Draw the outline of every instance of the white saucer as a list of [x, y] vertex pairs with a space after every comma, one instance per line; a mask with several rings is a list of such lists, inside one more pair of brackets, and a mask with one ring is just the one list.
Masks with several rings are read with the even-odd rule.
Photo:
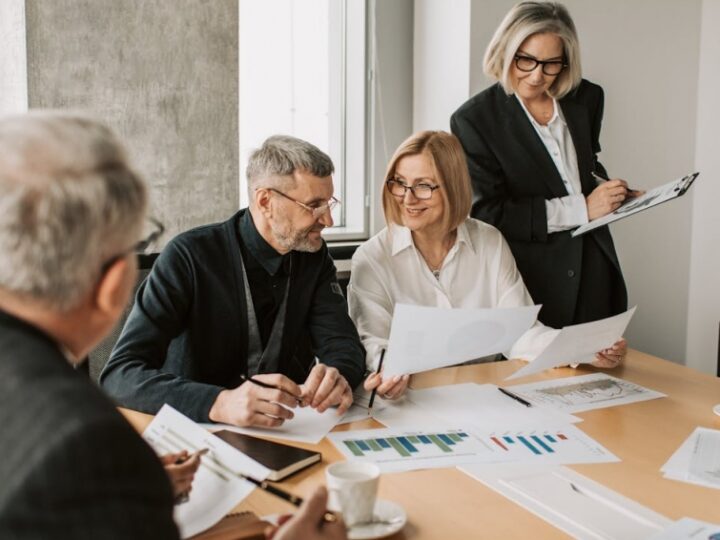
[[378, 499], [375, 504], [374, 511], [375, 519], [386, 523], [371, 523], [353, 526], [347, 532], [349, 540], [367, 540], [384, 538], [398, 532], [404, 527], [407, 522], [407, 516], [403, 507], [396, 503], [388, 500]]
[[713, 412], [717, 415], [720, 416], [720, 403], [713, 408]]

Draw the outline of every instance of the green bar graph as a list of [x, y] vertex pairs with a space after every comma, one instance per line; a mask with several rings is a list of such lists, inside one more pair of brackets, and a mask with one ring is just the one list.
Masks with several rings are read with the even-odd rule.
[[380, 451], [383, 449], [382, 448], [375, 439], [371, 439], [366, 441], [366, 442], [370, 448], [374, 451]]
[[343, 441], [344, 443], [348, 448], [355, 456], [362, 457], [364, 454], [354, 441]]
[[386, 439], [390, 444], [400, 455], [404, 457], [409, 457], [411, 454], [396, 438], [392, 437]]
[[452, 449], [443, 442], [436, 436], [438, 435], [428, 435], [432, 442], [436, 444], [443, 452], [448, 452], [446, 453], [452, 452]]

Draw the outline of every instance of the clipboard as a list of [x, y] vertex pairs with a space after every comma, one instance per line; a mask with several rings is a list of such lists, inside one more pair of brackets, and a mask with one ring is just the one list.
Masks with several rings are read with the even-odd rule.
[[628, 199], [618, 208], [613, 212], [579, 227], [572, 232], [572, 237], [576, 237], [608, 224], [633, 215], [658, 205], [667, 201], [672, 200], [685, 194], [698, 176], [700, 172], [696, 172], [650, 190], [638, 197]]

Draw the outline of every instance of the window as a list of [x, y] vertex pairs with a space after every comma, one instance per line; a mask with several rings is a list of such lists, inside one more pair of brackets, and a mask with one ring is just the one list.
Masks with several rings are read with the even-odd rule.
[[344, 203], [333, 211], [335, 225], [325, 236], [331, 240], [346, 240], [368, 237], [367, 220], [365, 138], [366, 99], [365, 54], [365, 0], [240, 0], [239, 17], [239, 88], [240, 204], [247, 207], [248, 199], [245, 166], [249, 155], [268, 136], [279, 133], [291, 135], [307, 140], [329, 154], [335, 165], [335, 196]]

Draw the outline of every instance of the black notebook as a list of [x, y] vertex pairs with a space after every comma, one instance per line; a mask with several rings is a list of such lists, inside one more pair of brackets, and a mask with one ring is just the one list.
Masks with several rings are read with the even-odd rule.
[[221, 430], [213, 433], [215, 435], [266, 467], [271, 471], [267, 479], [273, 481], [278, 481], [321, 460], [322, 456], [320, 452], [311, 451], [234, 432], [227, 430]]

